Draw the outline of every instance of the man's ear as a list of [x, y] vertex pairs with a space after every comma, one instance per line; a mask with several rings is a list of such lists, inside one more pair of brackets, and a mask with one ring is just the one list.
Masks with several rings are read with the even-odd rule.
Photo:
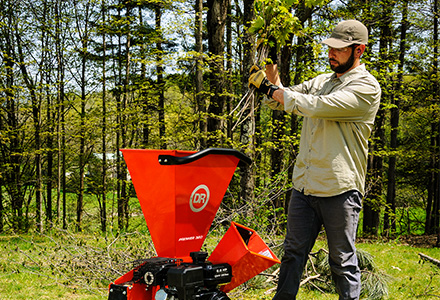
[[356, 48], [356, 56], [360, 58], [364, 52], [366, 47], [366, 46], [362, 44], [360, 45]]

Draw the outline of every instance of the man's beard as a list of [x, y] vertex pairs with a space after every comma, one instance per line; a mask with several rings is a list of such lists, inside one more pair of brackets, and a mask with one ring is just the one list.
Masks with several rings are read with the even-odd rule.
[[352, 53], [349, 58], [344, 64], [340, 64], [337, 66], [332, 65], [330, 64], [331, 69], [336, 73], [338, 74], [342, 74], [349, 70], [353, 65], [355, 60], [354, 53], [354, 51], [352, 51]]

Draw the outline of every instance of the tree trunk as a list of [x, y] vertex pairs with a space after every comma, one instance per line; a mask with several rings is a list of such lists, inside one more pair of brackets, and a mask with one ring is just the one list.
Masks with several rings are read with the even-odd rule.
[[226, 112], [228, 116], [227, 119], [226, 134], [227, 140], [227, 144], [232, 145], [233, 143], [233, 134], [232, 130], [233, 124], [232, 115], [231, 117], [230, 113], [233, 109], [232, 104], [234, 98], [231, 96], [234, 92], [234, 84], [232, 78], [233, 72], [232, 59], [233, 61], [232, 44], [232, 12], [231, 1], [228, 1], [227, 15], [226, 24], [226, 60], [227, 58], [226, 64], [227, 68], [226, 72], [227, 76], [226, 82], [226, 87], [228, 95], [226, 99]]
[[[432, 228], [437, 231], [437, 246], [440, 246], [440, 121], [439, 119], [436, 128], [436, 157], [437, 161], [436, 166], [436, 193], [434, 193], [435, 196], [433, 200], [433, 213]], [[438, 66], [439, 48], [438, 31], [438, 18], [439, 14], [438, 7], [438, 0], [434, 0], [434, 8], [433, 6], [434, 19], [433, 40], [434, 46], [433, 50], [434, 54], [433, 61], [433, 82], [434, 100], [437, 105], [440, 105], [439, 77]]]
[[[439, 172], [440, 162], [440, 137], [438, 136], [440, 132], [440, 121], [432, 121], [431, 128], [431, 152], [430, 171], [431, 169], [430, 180], [428, 187], [428, 199], [426, 209], [425, 232], [427, 234], [432, 234], [436, 232], [439, 225], [438, 221], [439, 209], [440, 185], [440, 176]], [[438, 0], [433, 0], [433, 11], [434, 15], [433, 24], [434, 22], [433, 31], [433, 56], [432, 69], [433, 75], [430, 77], [433, 78], [431, 83], [434, 96], [433, 102], [437, 105], [439, 105], [438, 76]]]
[[[402, 90], [404, 66], [406, 46], [406, 34], [408, 26], [408, 0], [403, 2], [403, 6], [401, 25], [400, 49], [397, 80], [396, 87], [394, 88], [395, 92], [391, 96], [391, 102], [393, 106], [391, 109], [391, 116], [390, 121], [391, 125], [390, 146], [390, 151], [396, 151], [398, 147], [398, 133], [400, 109], [400, 99]], [[396, 212], [396, 198], [395, 200], [396, 192], [396, 162], [397, 158], [395, 154], [391, 154], [389, 160], [388, 175], [387, 198], [387, 209], [385, 210], [384, 223], [384, 230], [391, 229], [394, 233], [396, 230], [396, 224], [395, 220]]]
[[[255, 50], [254, 45], [255, 42], [253, 36], [245, 29], [243, 33], [242, 48], [243, 46], [243, 65], [242, 88], [242, 94], [244, 95], [248, 89], [248, 78], [250, 69], [254, 63]], [[240, 192], [240, 196], [242, 203], [253, 203], [254, 199], [255, 180], [253, 164], [248, 166], [243, 166], [240, 171], [241, 175], [240, 184], [241, 188]], [[240, 141], [244, 148], [244, 152], [253, 160], [255, 159], [255, 128], [255, 117], [253, 113], [251, 113], [251, 117], [244, 121], [241, 128]], [[251, 22], [254, 18], [254, 0], [245, 0], [243, 3], [244, 10], [243, 11], [243, 23], [245, 28], [249, 27]], [[245, 115], [254, 110], [253, 105]]]
[[36, 223], [37, 231], [41, 232], [43, 228], [42, 227], [42, 189], [41, 176], [42, 178], [41, 169], [41, 156], [40, 152], [41, 148], [40, 125], [40, 121], [41, 105], [37, 95], [36, 88], [35, 84], [32, 79], [29, 75], [24, 58], [23, 47], [20, 36], [17, 29], [17, 37], [16, 35], [19, 66], [24, 79], [25, 84], [29, 91], [31, 99], [32, 105], [32, 111], [35, 139], [35, 160], [36, 176], [35, 180], [36, 202]]
[[[142, 136], [141, 145], [146, 149], [149, 142], [150, 130], [148, 122], [149, 118], [149, 100], [148, 93], [143, 85], [140, 92], [141, 96], [142, 116]], [[140, 68], [140, 76], [142, 84], [147, 84], [147, 78], [146, 71], [147, 67], [146, 58], [146, 49], [147, 47], [145, 43], [141, 43], [140, 48], [141, 65]], [[143, 21], [142, 10], [139, 6], [139, 24], [142, 29], [145, 25]]]
[[[124, 128], [125, 124], [124, 112], [124, 101], [125, 99], [123, 93], [123, 71], [122, 40], [122, 34], [119, 30], [118, 35], [117, 67], [115, 71], [117, 80], [116, 96], [117, 108], [116, 106], [117, 114], [116, 121], [118, 128], [116, 132], [116, 143], [117, 155], [116, 162], [117, 184], [117, 206], [118, 226], [119, 230], [124, 230], [125, 210], [125, 182], [126, 178], [124, 177], [125, 173], [125, 169], [122, 158], [118, 149], [124, 148], [125, 132]], [[118, 18], [122, 19], [121, 7], [118, 7]]]
[[159, 112], [159, 134], [161, 142], [160, 149], [167, 149], [166, 137], [165, 114], [165, 87], [163, 73], [164, 73], [163, 64], [162, 31], [161, 22], [162, 14], [162, 10], [160, 5], [156, 5], [155, 10], [155, 29], [157, 34], [159, 35], [156, 44], [156, 48], [157, 52], [156, 61], [157, 83], [156, 89], [158, 90], [159, 98], [159, 102], [158, 106]]
[[211, 147], [214, 146], [221, 145], [222, 133], [223, 131], [221, 117], [224, 111], [225, 102], [224, 53], [224, 41], [225, 25], [227, 14], [228, 2], [231, 0], [207, 0], [208, 10], [207, 18], [208, 40], [208, 46], [210, 54], [210, 75], [211, 97], [208, 112], [207, 130], [209, 135], [207, 145]]
[[58, 0], [55, 3], [55, 45], [57, 65], [56, 75], [57, 77], [57, 119], [58, 121], [56, 126], [58, 151], [57, 152], [57, 181], [57, 223], [60, 223], [61, 213], [61, 205], [62, 207], [62, 228], [67, 229], [67, 218], [66, 179], [66, 156], [65, 151], [66, 147], [65, 128], [65, 103], [64, 105], [65, 95], [64, 91], [65, 87], [64, 80], [65, 76], [64, 45], [64, 40], [62, 35], [63, 31], [61, 7], [60, 7], [62, 1]]
[[197, 110], [196, 113], [199, 117], [197, 126], [200, 133], [199, 143], [201, 149], [205, 149], [207, 145], [206, 136], [207, 132], [206, 111], [206, 105], [205, 96], [203, 92], [203, 66], [204, 68], [203, 59], [203, 0], [196, 0], [195, 9], [196, 14], [195, 19], [195, 43], [197, 55], [195, 59], [196, 60], [195, 73], [195, 78], [196, 106]]
[[47, 115], [46, 115], [48, 127], [47, 146], [47, 165], [46, 170], [47, 168], [46, 183], [46, 214], [47, 226], [52, 226], [53, 219], [53, 215], [52, 213], [53, 209], [52, 205], [53, 199], [52, 200], [53, 179], [54, 151], [53, 146], [54, 140], [53, 138], [54, 134], [54, 121], [53, 123], [54, 118], [53, 109], [54, 111], [53, 105], [51, 101], [51, 96], [48, 91], [46, 98], [47, 100]]
[[[80, 125], [80, 133], [79, 142], [80, 146], [79, 151], [79, 188], [77, 202], [77, 217], [76, 221], [77, 231], [81, 231], [82, 229], [81, 223], [82, 219], [84, 196], [85, 184], [85, 167], [86, 161], [85, 138], [86, 133], [85, 130], [86, 108], [86, 70], [86, 57], [84, 54], [82, 59], [81, 82], [81, 92]], [[87, 44], [83, 44], [83, 49], [87, 49]]]
[[[12, 48], [14, 45], [14, 39], [12, 31], [12, 17], [7, 20], [7, 26], [3, 27], [2, 33], [5, 43], [0, 44], [0, 46], [5, 54], [4, 59], [4, 63], [6, 67], [6, 74], [5, 78], [6, 86], [5, 92], [6, 98], [6, 102], [5, 113], [6, 111], [5, 122], [1, 125], [7, 133], [7, 139], [9, 139], [9, 148], [4, 145], [0, 144], [2, 151], [3, 164], [10, 167], [3, 171], [3, 181], [5, 188], [10, 196], [11, 200], [11, 221], [12, 229], [16, 232], [23, 231], [24, 227], [23, 211], [24, 195], [21, 190], [20, 175], [22, 156], [23, 151], [19, 136], [21, 126], [19, 125], [18, 114], [14, 90], [15, 81], [14, 62], [14, 57]], [[8, 8], [8, 15], [13, 17], [12, 10], [12, 4]]]
[[[53, 172], [53, 158], [54, 154], [53, 150], [54, 132], [54, 117], [55, 117], [53, 104], [51, 100], [52, 96], [50, 92], [49, 88], [46, 84], [45, 90], [46, 102], [47, 103], [46, 112], [47, 133], [46, 144], [47, 144], [46, 149], [47, 154], [46, 158], [47, 162], [46, 169], [46, 213], [46, 226], [51, 227], [53, 221], [52, 206]], [[50, 73], [49, 71], [52, 66], [51, 61], [53, 57], [47, 57], [44, 63], [45, 67], [42, 68], [46, 71], [43, 72], [44, 76], [43, 80], [47, 83], [51, 82]], [[47, 5], [45, 1], [44, 6], [44, 16], [51, 14], [47, 10]], [[53, 33], [45, 33], [45, 35], [51, 36]], [[48, 56], [50, 52], [46, 51], [44, 55]], [[47, 48], [50, 48], [48, 40], [47, 43]]]
[[[106, 117], [107, 113], [106, 92], [106, 35], [103, 29], [102, 36], [103, 57], [102, 66], [102, 148], [102, 187], [102, 197], [101, 195], [102, 203], [100, 212], [101, 230], [104, 234], [106, 231], [107, 217], [106, 208], [106, 204], [107, 180], [106, 182], [107, 174], [107, 149], [106, 145], [107, 127]], [[102, 21], [104, 25], [106, 23], [105, 8], [105, 1], [103, 0], [102, 3]]]
[[[379, 231], [379, 215], [380, 213], [383, 184], [383, 158], [380, 152], [384, 149], [385, 133], [384, 122], [385, 124], [385, 111], [382, 105], [376, 115], [375, 129], [373, 133], [374, 141], [373, 145], [374, 149], [373, 153], [380, 153], [378, 154], [372, 154], [372, 158], [370, 162], [371, 178], [371, 189], [364, 204], [364, 216], [363, 229], [364, 233], [377, 235]], [[392, 40], [391, 28], [392, 24], [392, 12], [394, 5], [394, 0], [387, 0], [382, 7], [382, 15], [380, 23], [380, 38], [379, 45], [380, 61], [387, 62]], [[387, 63], [383, 63], [379, 63], [381, 78], [379, 79], [382, 89], [382, 103], [389, 101], [391, 87], [386, 87], [391, 81], [388, 77], [389, 72]]]
[[[127, 117], [126, 113], [129, 95], [130, 74], [131, 46], [131, 37], [130, 30], [127, 30], [126, 36], [125, 53], [126, 51], [125, 62], [125, 77], [123, 87], [122, 112], [121, 118], [122, 122], [121, 131], [121, 136], [122, 148], [126, 148], [128, 146], [127, 139]], [[129, 207], [128, 205], [129, 199], [127, 191], [127, 168], [123, 160], [121, 163], [121, 200], [123, 215], [123, 225], [127, 231], [129, 222]], [[131, 11], [128, 5], [126, 9], [126, 14], [127, 20], [130, 20], [131, 15]]]
[[60, 6], [60, 1], [56, 0], [55, 3], [54, 13], [55, 15], [55, 49], [57, 66], [56, 71], [56, 79], [57, 81], [56, 85], [57, 91], [56, 98], [57, 96], [56, 105], [57, 109], [56, 113], [57, 123], [56, 121], [57, 144], [58, 148], [57, 153], [58, 158], [57, 161], [57, 186], [56, 207], [56, 211], [57, 213], [56, 220], [58, 224], [60, 220], [61, 206], [61, 192], [62, 188], [61, 153], [62, 149], [61, 144], [61, 137], [60, 126], [61, 110], [63, 99], [64, 80], [63, 69], [63, 48], [61, 38], [61, 23]]
[[60, 163], [59, 164], [59, 171], [60, 181], [62, 192], [62, 219], [63, 229], [67, 229], [67, 207], [66, 174], [67, 170], [66, 165], [66, 129], [65, 122], [66, 124], [65, 115], [65, 108], [64, 101], [65, 97], [64, 90], [64, 62], [63, 62], [61, 71], [60, 78], [62, 78], [59, 94], [59, 109], [58, 114], [60, 117], [60, 121], [61, 125], [59, 142], [60, 148], [58, 154]]
[[87, 93], [86, 88], [88, 83], [87, 76], [87, 71], [88, 67], [87, 63], [88, 57], [88, 51], [90, 36], [89, 28], [90, 8], [91, 2], [86, 2], [83, 13], [84, 15], [84, 19], [83, 28], [77, 30], [83, 34], [79, 35], [82, 55], [81, 56], [81, 69], [79, 86], [81, 90], [80, 97], [81, 102], [79, 116], [80, 114], [79, 151], [78, 157], [79, 163], [79, 186], [76, 211], [76, 223], [77, 231], [82, 231], [82, 218], [84, 202], [85, 184], [85, 172], [86, 164], [88, 159], [86, 151], [86, 103]]

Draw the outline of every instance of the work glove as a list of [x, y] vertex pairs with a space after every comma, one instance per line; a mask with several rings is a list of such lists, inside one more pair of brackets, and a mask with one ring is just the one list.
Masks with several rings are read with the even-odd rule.
[[257, 90], [265, 95], [267, 95], [269, 91], [271, 86], [273, 85], [267, 78], [266, 74], [263, 69], [262, 69], [256, 65], [253, 65], [250, 70], [249, 82], [248, 86], [250, 89], [253, 85]]

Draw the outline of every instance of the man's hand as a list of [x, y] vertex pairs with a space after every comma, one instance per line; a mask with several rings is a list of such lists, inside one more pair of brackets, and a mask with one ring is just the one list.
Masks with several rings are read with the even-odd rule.
[[266, 74], [262, 69], [255, 65], [250, 69], [249, 83], [248, 85], [249, 87], [253, 86], [260, 92], [266, 95], [267, 95], [270, 89], [270, 88], [273, 84], [267, 79]]

